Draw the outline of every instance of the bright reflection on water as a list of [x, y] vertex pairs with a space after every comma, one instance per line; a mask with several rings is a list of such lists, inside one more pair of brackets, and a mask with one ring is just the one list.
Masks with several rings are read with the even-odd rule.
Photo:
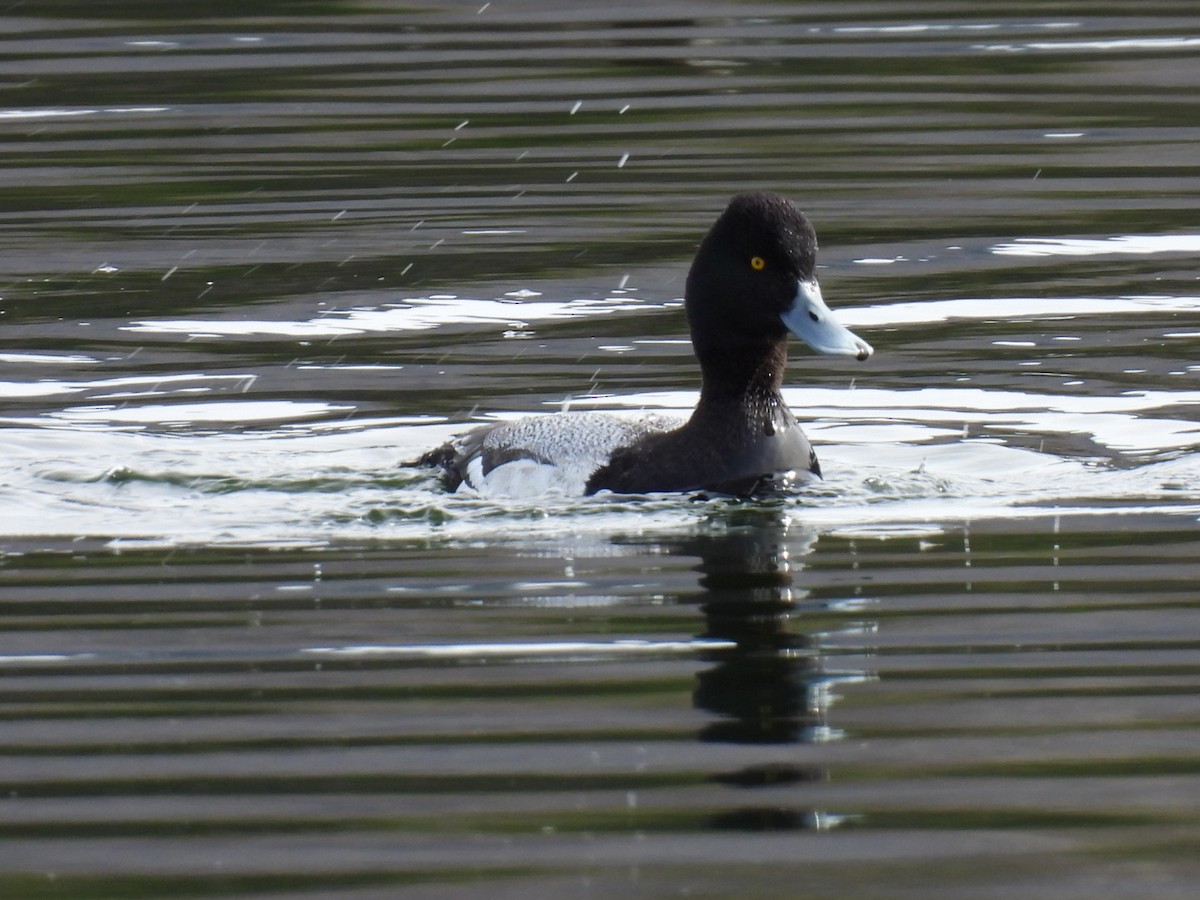
[[[1123, 9], [863, 4], [707, 4], [605, 8], [530, 2], [446, 3], [418, 11], [386, 2], [214, 4], [206, 11], [63, 1], [8, 9], [1, 53], [0, 392], [0, 673], [3, 691], [0, 893], [6, 897], [332, 896], [343, 897], [1192, 897], [1198, 877], [1195, 694], [1200, 495], [1195, 71], [1200, 19], [1182, 5]], [[732, 192], [767, 187], [797, 199], [817, 226], [824, 297], [878, 352], [865, 364], [793, 351], [785, 393], [817, 447], [826, 479], [797, 495], [760, 502], [670, 496], [493, 498], [441, 491], [432, 473], [401, 465], [473, 423], [569, 409], [687, 414], [700, 387], [679, 301], [694, 246]]]
[[1020, 238], [1011, 243], [998, 245], [992, 251], [997, 254], [1016, 256], [1089, 256], [1119, 253], [1148, 254], [1170, 252], [1197, 253], [1200, 249], [1200, 234], [1179, 235], [1124, 235], [1101, 239], [1050, 239]]
[[381, 308], [362, 307], [330, 310], [317, 318], [301, 322], [238, 320], [182, 320], [140, 321], [124, 327], [126, 331], [155, 334], [186, 334], [195, 338], [237, 335], [268, 335], [302, 337], [336, 337], [340, 335], [378, 332], [424, 330], [451, 325], [503, 324], [510, 335], [534, 321], [600, 316], [656, 308], [631, 298], [611, 297], [595, 300], [562, 301], [525, 299], [536, 292], [525, 291], [521, 300], [504, 299], [494, 300], [463, 298], [452, 294], [407, 299], [403, 305], [389, 304]]

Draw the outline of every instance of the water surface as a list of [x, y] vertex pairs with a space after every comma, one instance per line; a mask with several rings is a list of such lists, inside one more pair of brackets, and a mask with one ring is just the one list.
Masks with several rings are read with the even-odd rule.
[[[1196, 732], [1200, 386], [1195, 76], [1200, 20], [1184, 3], [1114, 11], [1087, 5], [697, 3], [577, 10], [532, 1], [411, 6], [383, 2], [218, 4], [164, 15], [157, 4], [28, 3], [9, 10], [0, 51], [0, 411], [6, 475], [0, 482], [0, 706], [4, 719], [0, 886], [12, 897], [309, 896], [1191, 897], [1198, 826]], [[786, 394], [820, 452], [826, 481], [799, 495], [760, 503], [673, 497], [503, 500], [442, 492], [430, 473], [400, 464], [473, 422], [568, 408], [687, 413], [699, 387], [679, 299], [694, 246], [734, 191], [771, 188], [795, 199], [817, 225], [824, 296], [878, 351], [866, 364], [793, 352]]]

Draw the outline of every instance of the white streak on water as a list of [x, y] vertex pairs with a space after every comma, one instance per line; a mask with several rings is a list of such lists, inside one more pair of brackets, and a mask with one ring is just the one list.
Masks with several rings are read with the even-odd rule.
[[1019, 238], [1014, 241], [993, 246], [990, 251], [997, 255], [1030, 257], [1053, 256], [1084, 256], [1117, 254], [1200, 253], [1200, 234], [1167, 234], [1163, 235], [1123, 235], [1105, 238]]
[[619, 640], [610, 642], [590, 641], [556, 641], [533, 643], [488, 643], [429, 645], [355, 645], [302, 648], [301, 652], [316, 655], [344, 657], [383, 657], [395, 659], [416, 658], [453, 659], [475, 658], [530, 658], [545, 657], [557, 659], [564, 657], [621, 657], [633, 655], [688, 654], [735, 649], [737, 645], [734, 641], [698, 639], [683, 641]]
[[104, 114], [147, 113], [156, 113], [169, 111], [170, 107], [151, 107], [83, 108], [75, 109], [0, 109], [0, 121], [7, 120], [33, 120], [78, 117]]
[[[615, 312], [659, 309], [663, 306], [638, 300], [599, 299], [524, 301], [517, 306], [500, 300], [462, 298], [451, 295], [433, 295], [425, 298], [411, 298], [398, 305], [326, 312], [304, 321], [225, 319], [175, 319], [141, 320], [122, 327], [125, 331], [167, 334], [230, 336], [239, 335], [326, 336], [394, 331], [426, 330], [457, 324], [508, 324], [513, 320], [515, 308], [523, 321], [562, 319], [609, 315]], [[532, 293], [519, 296], [538, 296]]]
[[212, 423], [290, 421], [327, 415], [336, 412], [354, 410], [353, 406], [331, 404], [320, 402], [279, 401], [212, 401], [200, 403], [151, 404], [119, 407], [103, 406], [71, 407], [47, 414], [53, 419], [78, 423], [97, 422], [150, 425]]

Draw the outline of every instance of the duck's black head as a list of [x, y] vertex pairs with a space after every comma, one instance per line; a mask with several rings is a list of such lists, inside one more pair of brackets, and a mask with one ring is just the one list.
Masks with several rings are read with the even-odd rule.
[[762, 348], [782, 344], [789, 331], [796, 334], [818, 352], [866, 359], [872, 351], [869, 345], [836, 323], [822, 299], [815, 274], [817, 243], [815, 231], [806, 217], [788, 200], [773, 193], [755, 192], [736, 195], [700, 244], [687, 279], [686, 308], [694, 346], [703, 364], [707, 356], [744, 352], [765, 352]]

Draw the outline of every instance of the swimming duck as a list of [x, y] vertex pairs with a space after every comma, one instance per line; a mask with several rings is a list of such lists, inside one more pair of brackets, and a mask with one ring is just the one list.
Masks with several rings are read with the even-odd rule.
[[488, 495], [530, 495], [554, 489], [582, 495], [606, 491], [624, 494], [701, 491], [738, 495], [754, 495], [785, 489], [821, 475], [816, 453], [781, 396], [789, 331], [818, 353], [868, 359], [873, 347], [837, 322], [824, 302], [815, 272], [817, 240], [811, 223], [790, 201], [774, 193], [752, 192], [735, 196], [701, 242], [686, 280], [685, 308], [694, 351], [701, 367], [702, 383], [698, 404], [687, 422], [661, 416], [626, 419], [598, 412], [563, 412], [480, 426], [421, 456], [417, 464], [439, 467], [448, 490], [465, 485]]

